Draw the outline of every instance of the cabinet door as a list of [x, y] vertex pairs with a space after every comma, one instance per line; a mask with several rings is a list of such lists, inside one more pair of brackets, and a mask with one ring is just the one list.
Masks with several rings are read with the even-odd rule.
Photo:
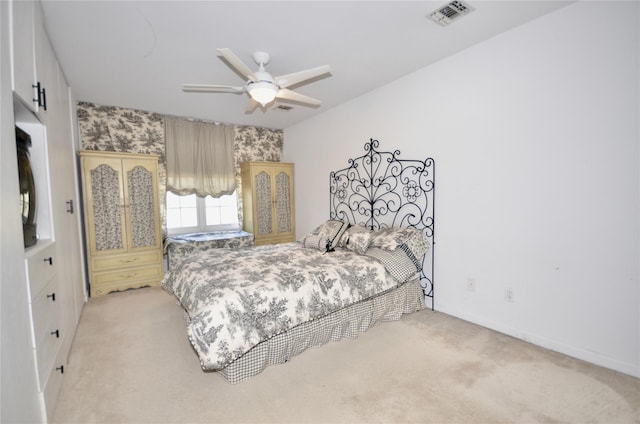
[[[80, 216], [77, 177], [75, 170], [76, 154], [71, 125], [72, 117], [69, 89], [61, 69], [58, 67], [56, 91], [52, 91], [48, 100], [50, 109], [46, 129], [48, 145], [51, 186], [56, 188], [52, 191], [52, 215], [54, 223], [54, 231], [60, 264], [59, 272], [64, 305], [63, 314], [66, 328], [76, 328], [84, 302], [83, 253]], [[63, 350], [69, 352], [72, 338], [64, 338]]]
[[125, 209], [124, 188], [122, 168], [122, 161], [117, 158], [83, 157], [84, 180], [87, 187], [85, 191], [86, 196], [85, 200], [87, 211], [87, 221], [88, 242], [91, 255], [122, 253], [127, 252]]
[[295, 236], [294, 233], [293, 194], [293, 169], [288, 165], [287, 167], [274, 167], [274, 179], [275, 183], [274, 192], [275, 224], [274, 223], [275, 232], [279, 235]]
[[275, 218], [273, 201], [274, 197], [274, 185], [272, 173], [272, 168], [268, 166], [255, 166], [253, 174], [253, 184], [255, 192], [254, 215], [256, 221], [254, 230], [256, 236], [274, 235], [274, 222]]
[[155, 160], [132, 159], [124, 159], [123, 164], [123, 170], [125, 177], [124, 193], [126, 214], [126, 222], [128, 246], [129, 251], [133, 251], [159, 247], [161, 243], [159, 228], [159, 206], [157, 189], [158, 185], [157, 178], [157, 164]]
[[[41, 121], [48, 122], [47, 116], [51, 107], [55, 109], [55, 104], [58, 99], [53, 98], [58, 94], [58, 80], [57, 75], [58, 63], [44, 26], [43, 13], [39, 1], [34, 7], [34, 46], [36, 58], [35, 63], [36, 76], [37, 80], [40, 84], [39, 103], [35, 103]], [[37, 88], [36, 90], [36, 98], [38, 97]]]
[[36, 69], [34, 39], [34, 14], [35, 2], [31, 0], [19, 1], [14, 0], [11, 3], [12, 48], [12, 77], [13, 91], [22, 99], [23, 103], [33, 111], [37, 111], [37, 104], [33, 100], [35, 96], [35, 90], [33, 86], [36, 82]]

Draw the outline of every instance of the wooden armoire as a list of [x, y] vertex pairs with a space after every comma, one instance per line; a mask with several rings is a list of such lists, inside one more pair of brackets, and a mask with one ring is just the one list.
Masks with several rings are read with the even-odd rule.
[[87, 257], [89, 268], [89, 280], [91, 296], [98, 296], [121, 290], [146, 286], [158, 286], [163, 278], [163, 256], [159, 205], [158, 166], [158, 156], [154, 155], [92, 151], [81, 151], [84, 198], [85, 224], [87, 237]]
[[241, 170], [243, 209], [243, 230], [254, 234], [255, 245], [283, 243], [295, 241], [294, 188], [294, 167], [293, 163], [271, 162], [245, 162], [240, 164]]

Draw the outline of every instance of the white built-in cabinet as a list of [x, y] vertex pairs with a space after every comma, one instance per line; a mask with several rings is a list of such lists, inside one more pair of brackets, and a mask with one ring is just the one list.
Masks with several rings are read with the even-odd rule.
[[[12, 306], [17, 314], [12, 326], [22, 328], [21, 316], [29, 332], [26, 346], [18, 336], [2, 346], [3, 361], [19, 356], [21, 360], [11, 365], [3, 363], [1, 422], [52, 421], [65, 372], [69, 369], [68, 359], [73, 338], [86, 297], [82, 241], [78, 175], [76, 171], [77, 151], [73, 128], [75, 120], [72, 94], [46, 33], [40, 1], [26, 0], [2, 1], [2, 24], [10, 24], [2, 29], [0, 40], [9, 40], [2, 46], [0, 62], [10, 63], [10, 79], [2, 73], [2, 85], [10, 83], [11, 92], [2, 90], [2, 103], [13, 104], [13, 123], [2, 114], [3, 143], [12, 143], [15, 152], [14, 123], [29, 134], [32, 142], [30, 153], [37, 194], [37, 225], [38, 243], [25, 249], [22, 238], [3, 239], [3, 263], [9, 245], [14, 256], [22, 258], [24, 270], [15, 274], [19, 279], [9, 282], [2, 280], [2, 309], [11, 298], [15, 302], [24, 297], [25, 301]], [[19, 198], [13, 194], [12, 184], [18, 187], [17, 173], [2, 181], [2, 202], [15, 202], [16, 215], [19, 210]], [[15, 154], [1, 157], [3, 169], [14, 169]], [[19, 392], [13, 402], [3, 402], [8, 391]], [[4, 372], [5, 366], [13, 370], [10, 375]], [[3, 223], [3, 238], [8, 237], [4, 227]], [[34, 400], [38, 410], [33, 410]]]

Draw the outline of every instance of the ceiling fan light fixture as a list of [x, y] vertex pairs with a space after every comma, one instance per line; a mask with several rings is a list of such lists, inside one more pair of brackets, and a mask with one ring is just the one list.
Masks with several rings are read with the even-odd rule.
[[248, 87], [248, 91], [250, 95], [256, 102], [260, 103], [263, 107], [267, 104], [271, 102], [275, 99], [277, 92], [277, 86], [270, 82], [258, 81], [260, 82], [251, 83]]

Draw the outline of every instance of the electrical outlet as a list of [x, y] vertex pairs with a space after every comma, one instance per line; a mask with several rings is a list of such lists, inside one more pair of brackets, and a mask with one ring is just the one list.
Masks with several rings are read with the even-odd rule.
[[505, 300], [509, 302], [514, 302], [514, 292], [512, 288], [511, 287], [507, 287], [505, 290]]
[[475, 291], [476, 283], [476, 282], [474, 278], [468, 278], [467, 281], [467, 290], [472, 292]]

